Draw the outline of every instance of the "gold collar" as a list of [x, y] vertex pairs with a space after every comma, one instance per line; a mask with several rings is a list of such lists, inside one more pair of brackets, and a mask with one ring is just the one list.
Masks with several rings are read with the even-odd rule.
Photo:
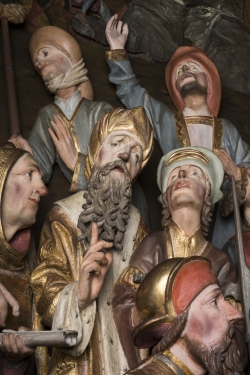
[[162, 352], [163, 355], [168, 358], [174, 363], [180, 367], [184, 372], [187, 375], [193, 375], [193, 374], [185, 364], [171, 352], [167, 349]]
[[175, 112], [175, 122], [176, 130], [180, 147], [190, 147], [191, 145], [187, 127], [187, 124], [202, 124], [211, 125], [213, 128], [213, 138], [212, 142], [213, 146], [213, 150], [221, 148], [223, 132], [222, 120], [218, 118], [214, 117], [204, 116], [192, 116], [184, 117], [182, 112]]
[[187, 235], [184, 231], [179, 228], [176, 223], [172, 221], [172, 222], [166, 231], [167, 250], [168, 258], [183, 257], [188, 257], [196, 255], [202, 256], [206, 256], [211, 247], [211, 244], [205, 240], [200, 226], [191, 236]]

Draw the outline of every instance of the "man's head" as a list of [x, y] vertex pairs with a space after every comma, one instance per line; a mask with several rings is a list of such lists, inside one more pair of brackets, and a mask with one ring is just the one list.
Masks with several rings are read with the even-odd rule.
[[[42, 77], [46, 85], [50, 92], [55, 93], [59, 90], [78, 85], [80, 90], [85, 88], [84, 84], [89, 80], [87, 76], [87, 69], [85, 69], [80, 48], [75, 39], [65, 31], [59, 28], [52, 26], [45, 26], [36, 31], [31, 38], [30, 43], [30, 53], [34, 66]], [[92, 99], [92, 88], [87, 94], [85, 91], [85, 97]]]
[[162, 194], [160, 198], [163, 203], [163, 219], [162, 224], [164, 228], [169, 225], [169, 221], [176, 210], [189, 207], [196, 210], [201, 213], [203, 229], [206, 234], [209, 226], [210, 216], [212, 205], [222, 198], [222, 193], [220, 189], [224, 177], [223, 167], [218, 157], [211, 151], [205, 148], [195, 147], [187, 147], [174, 150], [163, 156], [159, 164], [157, 175], [157, 182]]
[[167, 65], [165, 75], [167, 87], [171, 97], [178, 110], [182, 111], [184, 108], [184, 100], [187, 95], [206, 95], [206, 99], [209, 111], [215, 118], [218, 114], [221, 97], [221, 87], [219, 74], [216, 67], [203, 51], [195, 47], [185, 46], [177, 49]]
[[[134, 344], [141, 349], [155, 345], [154, 352], [170, 349], [176, 342], [181, 350], [185, 350], [192, 359], [202, 366], [212, 374], [220, 374], [223, 366], [231, 366], [238, 371], [241, 364], [238, 357], [237, 348], [232, 337], [234, 331], [233, 322], [243, 319], [243, 314], [225, 301], [221, 290], [211, 268], [210, 262], [206, 258], [200, 257], [193, 257], [189, 258], [175, 258], [162, 262], [148, 273], [138, 289], [136, 300], [136, 307], [144, 321], [135, 328], [132, 334]], [[227, 358], [228, 350], [233, 359]]]
[[151, 125], [142, 106], [131, 110], [118, 108], [113, 110], [102, 117], [94, 127], [88, 149], [88, 154], [86, 160], [85, 174], [88, 182], [88, 193], [86, 196], [86, 203], [83, 207], [84, 211], [80, 214], [78, 225], [83, 234], [80, 239], [90, 238], [91, 222], [93, 221], [97, 222], [99, 230], [99, 237], [108, 241], [114, 242], [114, 246], [118, 249], [121, 249], [121, 243], [129, 217], [128, 212], [130, 206], [131, 196], [131, 182], [135, 180], [137, 176], [147, 162], [152, 152], [153, 146], [153, 134]]
[[42, 180], [42, 175], [37, 163], [29, 153], [20, 149], [16, 149], [12, 144], [8, 143], [0, 146], [0, 168], [2, 176], [1, 181], [1, 222], [6, 239], [10, 241], [10, 234], [15, 234], [16, 231], [29, 227], [34, 224], [41, 196], [45, 196], [47, 193], [47, 189]]

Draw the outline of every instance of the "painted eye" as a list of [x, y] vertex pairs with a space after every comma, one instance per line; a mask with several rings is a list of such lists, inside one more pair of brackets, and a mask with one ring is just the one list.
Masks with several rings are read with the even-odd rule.
[[45, 58], [46, 57], [48, 56], [48, 52], [46, 51], [47, 52], [43, 52]]
[[217, 300], [215, 299], [211, 301], [210, 305], [215, 306], [217, 306]]
[[115, 147], [120, 143], [116, 142], [113, 142], [115, 143], [111, 143], [112, 148], [113, 147]]

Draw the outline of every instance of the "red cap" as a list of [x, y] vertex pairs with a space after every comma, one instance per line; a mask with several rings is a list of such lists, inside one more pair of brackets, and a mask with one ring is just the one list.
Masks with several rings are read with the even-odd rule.
[[177, 49], [169, 61], [166, 67], [165, 74], [165, 78], [167, 87], [170, 95], [174, 103], [178, 110], [182, 111], [184, 108], [184, 102], [179, 92], [176, 87], [175, 71], [179, 64], [185, 61], [193, 62], [197, 62], [204, 70], [207, 76], [208, 84], [207, 104], [210, 112], [213, 116], [217, 117], [219, 110], [221, 98], [221, 86], [220, 77], [217, 69], [214, 64], [203, 51], [198, 48], [190, 46], [182, 46]]

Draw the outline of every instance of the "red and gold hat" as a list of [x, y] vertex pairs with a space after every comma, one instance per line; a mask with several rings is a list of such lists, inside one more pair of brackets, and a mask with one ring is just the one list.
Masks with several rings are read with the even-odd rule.
[[177, 49], [169, 61], [166, 67], [165, 74], [165, 78], [167, 87], [170, 95], [175, 105], [180, 112], [184, 109], [184, 102], [179, 92], [176, 87], [176, 83], [175, 72], [180, 63], [185, 62], [195, 62], [199, 64], [204, 70], [206, 74], [208, 82], [208, 87], [207, 102], [208, 108], [210, 112], [213, 116], [217, 117], [219, 110], [221, 98], [221, 83], [219, 74], [217, 69], [214, 64], [203, 51], [198, 48], [191, 46], [182, 46]]
[[208, 259], [203, 257], [194, 256], [189, 258], [174, 258], [162, 262], [155, 267], [148, 273], [138, 289], [136, 297], [136, 306], [139, 313], [144, 321], [135, 328], [132, 333], [132, 339], [135, 345], [140, 348], [146, 348], [156, 345], [167, 332], [179, 314], [186, 310], [199, 293], [203, 291], [208, 286], [212, 284], [219, 284], [211, 269], [211, 265]]

